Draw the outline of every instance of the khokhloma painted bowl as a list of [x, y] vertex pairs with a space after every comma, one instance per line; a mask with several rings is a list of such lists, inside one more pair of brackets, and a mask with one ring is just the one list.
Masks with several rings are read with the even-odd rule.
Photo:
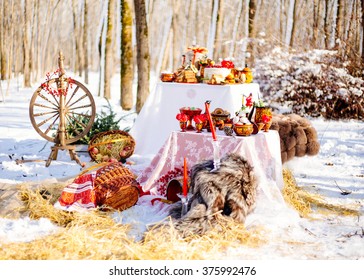
[[233, 128], [236, 135], [241, 136], [248, 136], [252, 134], [253, 130], [253, 125], [251, 124], [234, 124], [234, 126]]

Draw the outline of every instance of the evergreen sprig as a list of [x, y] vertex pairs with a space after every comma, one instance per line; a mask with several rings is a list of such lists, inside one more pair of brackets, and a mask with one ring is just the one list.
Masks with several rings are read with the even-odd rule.
[[[119, 124], [121, 120], [125, 118], [128, 114], [121, 117], [117, 119], [117, 115], [114, 111], [109, 101], [107, 99], [107, 106], [106, 104], [107, 111], [101, 110], [100, 114], [96, 114], [95, 120], [89, 132], [82, 138], [78, 140], [75, 144], [84, 144], [88, 145], [93, 136], [101, 132], [113, 130], [120, 130], [120, 126]], [[78, 123], [80, 122], [87, 125], [88, 118], [81, 116], [77, 117], [78, 122], [72, 120], [66, 128], [69, 138], [75, 137], [78, 134], [82, 132], [84, 128]]]

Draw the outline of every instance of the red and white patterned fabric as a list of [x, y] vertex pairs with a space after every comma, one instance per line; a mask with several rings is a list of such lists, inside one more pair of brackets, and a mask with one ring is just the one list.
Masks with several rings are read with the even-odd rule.
[[[151, 162], [149, 166], [139, 175], [137, 179], [144, 191], [150, 191], [152, 194], [165, 196], [165, 189], [167, 184], [174, 177], [182, 177], [183, 163], [184, 156], [187, 158], [187, 163], [189, 168], [200, 161], [213, 158], [213, 149], [211, 133], [181, 132], [174, 131], [170, 135], [168, 139]], [[245, 137], [239, 136], [227, 136], [221, 131], [217, 131], [221, 157], [229, 153], [238, 153], [248, 160], [252, 165], [259, 180], [259, 189], [268, 199], [283, 202], [283, 198], [280, 191], [283, 186], [283, 182], [282, 167], [280, 151], [280, 141], [277, 131], [259, 132], [258, 134]]]
[[83, 210], [92, 209], [96, 207], [96, 203], [95, 194], [93, 190], [94, 181], [96, 173], [96, 171], [91, 173], [82, 175], [78, 177], [70, 184], [66, 186], [63, 190], [61, 195], [59, 199], [54, 206], [59, 209], [71, 211], [78, 211]]

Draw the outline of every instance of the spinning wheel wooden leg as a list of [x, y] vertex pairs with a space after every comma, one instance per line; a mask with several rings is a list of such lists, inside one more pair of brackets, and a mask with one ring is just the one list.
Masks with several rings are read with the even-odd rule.
[[77, 155], [76, 151], [75, 153], [75, 148], [71, 148], [70, 150], [69, 148], [69, 152], [71, 159], [76, 161], [79, 165], [83, 166], [78, 156]]
[[83, 166], [80, 160], [75, 151], [75, 147], [73, 146], [54, 146], [50, 148], [52, 149], [52, 151], [46, 163], [46, 167], [48, 167], [50, 164], [52, 160], [56, 160], [58, 155], [58, 150], [68, 150], [71, 160], [75, 160], [77, 163], [83, 167]]
[[46, 163], [46, 167], [48, 167], [50, 164], [52, 160], [56, 160], [58, 155], [58, 147], [51, 147], [52, 150], [50, 154]]

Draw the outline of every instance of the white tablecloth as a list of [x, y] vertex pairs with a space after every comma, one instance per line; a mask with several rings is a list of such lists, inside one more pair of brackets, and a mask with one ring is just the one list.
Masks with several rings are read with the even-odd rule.
[[212, 111], [218, 107], [229, 111], [232, 115], [241, 108], [242, 102], [242, 95], [247, 96], [251, 93], [253, 94], [253, 100], [257, 100], [260, 92], [259, 85], [256, 83], [247, 84], [225, 85], [192, 84], [176, 83], [168, 83], [158, 82], [156, 86], [147, 99], [132, 128], [130, 133], [136, 141], [135, 153], [141, 155], [156, 154], [173, 130], [179, 130], [179, 123], [175, 118], [181, 107], [197, 107], [202, 109], [202, 113], [205, 111], [204, 104], [206, 100], [211, 100], [210, 110]]

